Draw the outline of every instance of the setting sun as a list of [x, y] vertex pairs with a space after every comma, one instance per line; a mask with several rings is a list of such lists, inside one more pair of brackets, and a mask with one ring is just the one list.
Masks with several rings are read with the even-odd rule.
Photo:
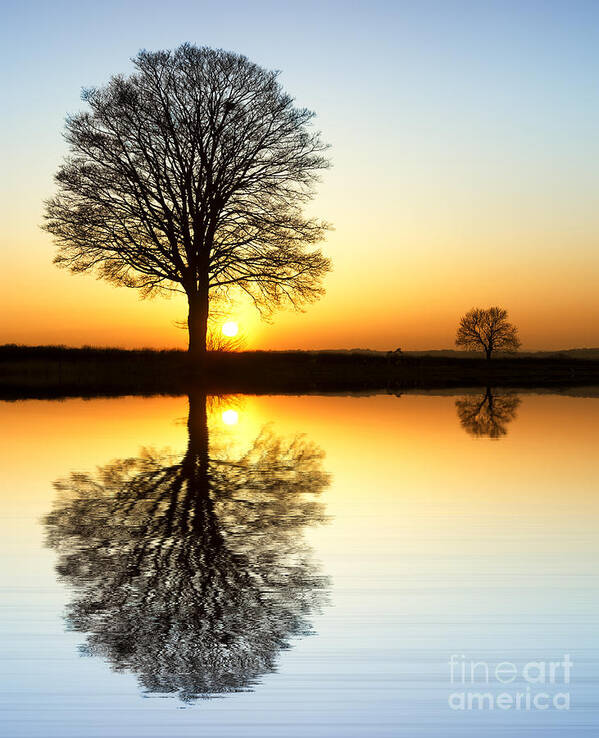
[[233, 337], [237, 335], [238, 331], [238, 324], [233, 321], [228, 321], [223, 324], [221, 331], [224, 335], [228, 337]]

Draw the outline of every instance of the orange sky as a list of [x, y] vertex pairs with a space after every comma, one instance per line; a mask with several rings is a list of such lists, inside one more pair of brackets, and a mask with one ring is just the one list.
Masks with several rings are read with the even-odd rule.
[[[365, 199], [359, 211], [342, 203], [334, 190], [339, 178], [331, 172], [318, 203], [321, 212], [335, 216], [336, 230], [330, 234], [324, 249], [333, 257], [334, 270], [327, 279], [327, 295], [303, 313], [284, 311], [275, 315], [272, 324], [263, 324], [252, 309], [243, 305], [232, 306], [230, 317], [238, 321], [250, 348], [353, 348], [358, 347], [419, 349], [452, 347], [458, 317], [471, 306], [504, 305], [520, 329], [524, 348], [533, 349], [599, 345], [599, 299], [595, 285], [599, 262], [588, 233], [550, 232], [537, 222], [537, 231], [527, 237], [528, 251], [518, 249], [518, 236], [491, 218], [460, 238], [457, 226], [441, 215], [423, 233], [389, 202], [389, 211], [396, 213], [392, 223], [368, 227], [374, 203]], [[111, 345], [127, 347], [184, 347], [186, 334], [174, 324], [186, 318], [184, 298], [140, 300], [134, 290], [113, 287], [96, 280], [91, 275], [73, 276], [51, 265], [53, 249], [50, 237], [39, 230], [41, 187], [19, 204], [23, 217], [13, 221], [13, 231], [5, 234], [8, 257], [4, 262], [0, 300], [0, 343]], [[487, 249], [477, 249], [479, 242], [488, 244]]]

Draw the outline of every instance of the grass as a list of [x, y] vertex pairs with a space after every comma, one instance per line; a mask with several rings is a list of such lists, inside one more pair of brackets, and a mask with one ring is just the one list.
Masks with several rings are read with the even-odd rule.
[[563, 388], [599, 384], [599, 358], [574, 358], [566, 353], [499, 357], [489, 362], [477, 356], [467, 357], [450, 355], [388, 354], [377, 352], [315, 352], [291, 351], [283, 352], [249, 351], [236, 353], [216, 352], [210, 354], [204, 371], [200, 372], [183, 351], [128, 350], [88, 347], [79, 349], [56, 346], [28, 346], [0, 345], [0, 398], [53, 397], [140, 394], [181, 394], [200, 387], [211, 393], [252, 392], [321, 392], [426, 389], [484, 386], [522, 388]]

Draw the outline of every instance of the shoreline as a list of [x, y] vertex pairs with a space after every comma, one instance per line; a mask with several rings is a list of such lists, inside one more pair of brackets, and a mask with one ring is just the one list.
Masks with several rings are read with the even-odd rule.
[[474, 356], [470, 358], [433, 355], [296, 351], [281, 352], [249, 351], [234, 353], [217, 352], [209, 354], [205, 371], [201, 373], [192, 365], [186, 352], [174, 350], [167, 351], [48, 347], [0, 346], [0, 399], [81, 397], [132, 395], [179, 394], [200, 391], [210, 394], [326, 393], [401, 392], [413, 390], [453, 390], [486, 387], [510, 390], [542, 389], [555, 391], [599, 386], [599, 359], [572, 358], [565, 355], [499, 357], [489, 360]]

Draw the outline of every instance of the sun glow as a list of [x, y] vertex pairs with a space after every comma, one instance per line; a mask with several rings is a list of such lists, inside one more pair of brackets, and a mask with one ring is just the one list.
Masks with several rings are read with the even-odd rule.
[[238, 324], [233, 321], [226, 321], [222, 326], [222, 332], [225, 336], [229, 337], [233, 337], [237, 335], [238, 331]]
[[223, 411], [221, 416], [224, 424], [229, 425], [236, 425], [238, 422], [238, 412], [232, 409], [228, 409]]

